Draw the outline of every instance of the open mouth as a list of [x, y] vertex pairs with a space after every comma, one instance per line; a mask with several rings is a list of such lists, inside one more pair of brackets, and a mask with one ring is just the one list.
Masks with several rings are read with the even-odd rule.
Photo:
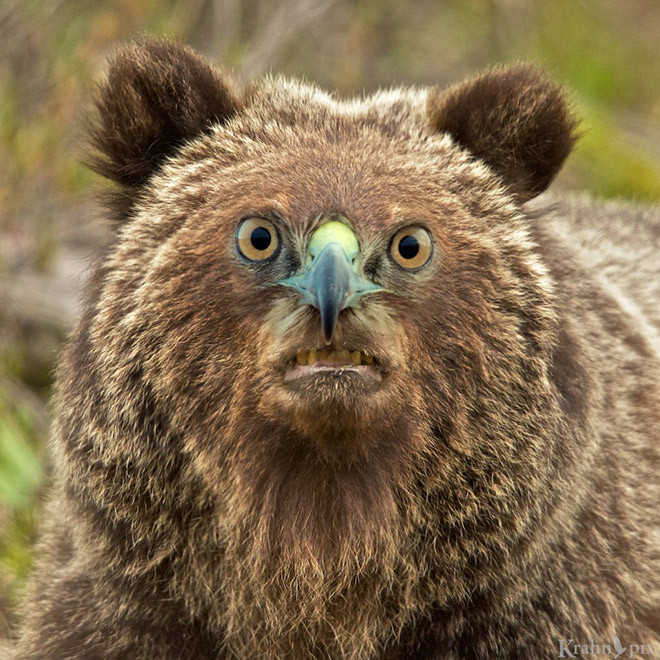
[[312, 376], [325, 375], [333, 377], [354, 376], [370, 379], [382, 380], [382, 370], [379, 361], [371, 354], [359, 351], [315, 349], [313, 350], [300, 350], [296, 355], [287, 365], [285, 373], [285, 381], [291, 381]]

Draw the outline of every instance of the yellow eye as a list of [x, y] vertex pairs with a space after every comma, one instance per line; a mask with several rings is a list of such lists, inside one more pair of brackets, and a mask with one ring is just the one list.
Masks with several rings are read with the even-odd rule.
[[237, 243], [238, 249], [242, 256], [251, 261], [263, 261], [269, 258], [276, 252], [279, 242], [277, 231], [272, 223], [264, 218], [252, 217], [244, 220], [239, 226], [237, 234]]
[[390, 249], [391, 255], [395, 262], [404, 268], [413, 269], [424, 266], [430, 259], [432, 252], [432, 242], [431, 237], [428, 231], [422, 227], [418, 226], [409, 226], [397, 232], [393, 238]]

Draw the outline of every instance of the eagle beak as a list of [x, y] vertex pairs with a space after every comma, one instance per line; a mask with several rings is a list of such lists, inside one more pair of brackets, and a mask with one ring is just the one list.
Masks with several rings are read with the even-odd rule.
[[355, 307], [358, 300], [365, 294], [384, 290], [383, 288], [360, 276], [356, 271], [359, 253], [359, 244], [355, 235], [348, 225], [340, 221], [332, 220], [323, 224], [315, 231], [310, 240], [307, 265], [304, 272], [277, 282], [294, 289], [301, 295], [301, 303], [313, 306], [320, 311], [322, 329], [326, 345], [331, 343], [335, 332], [340, 311], [349, 307]]

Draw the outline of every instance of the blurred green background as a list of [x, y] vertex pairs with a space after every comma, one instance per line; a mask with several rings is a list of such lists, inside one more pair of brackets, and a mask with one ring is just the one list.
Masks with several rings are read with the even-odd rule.
[[301, 76], [346, 95], [399, 84], [448, 84], [491, 64], [522, 59], [536, 61], [567, 86], [582, 121], [582, 139], [554, 188], [586, 190], [597, 196], [652, 201], [660, 199], [660, 2], [656, 0], [335, 0], [116, 0], [112, 1], [38, 0], [0, 0], [0, 639], [6, 630], [31, 561], [31, 547], [49, 474], [44, 450], [49, 428], [48, 402], [57, 355], [78, 313], [78, 300], [89, 258], [108, 240], [109, 230], [92, 196], [100, 181], [80, 164], [90, 94], [115, 43], [146, 32], [177, 37], [248, 78], [270, 71]]

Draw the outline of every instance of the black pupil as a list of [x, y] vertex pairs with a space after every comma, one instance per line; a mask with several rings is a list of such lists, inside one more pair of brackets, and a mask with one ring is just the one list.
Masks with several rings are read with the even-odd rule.
[[253, 229], [250, 236], [251, 243], [254, 248], [259, 251], [264, 251], [270, 246], [271, 242], [271, 236], [270, 232], [266, 229], [262, 227], [258, 227]]
[[418, 253], [420, 248], [419, 241], [412, 235], [407, 235], [401, 239], [398, 245], [398, 249], [401, 256], [406, 260], [413, 259]]

